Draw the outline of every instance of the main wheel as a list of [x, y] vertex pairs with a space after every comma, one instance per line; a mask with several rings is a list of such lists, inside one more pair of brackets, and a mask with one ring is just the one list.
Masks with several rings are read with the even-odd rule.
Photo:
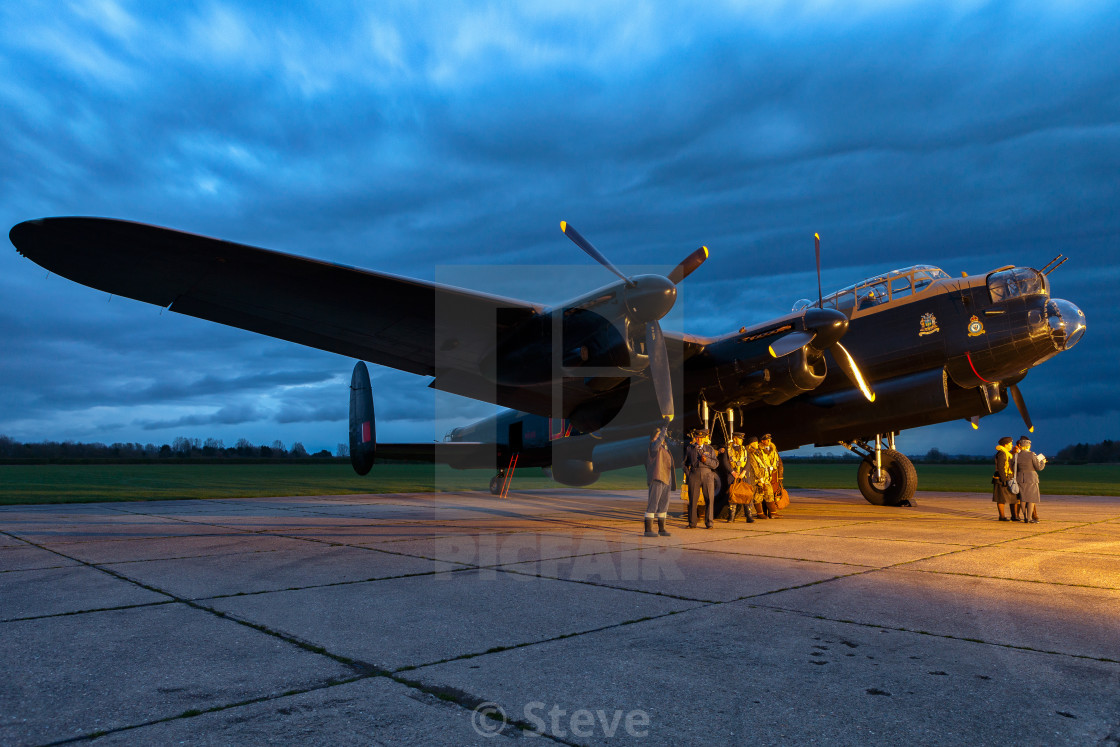
[[907, 506], [912, 505], [917, 482], [917, 474], [914, 465], [906, 456], [895, 450], [883, 450], [881, 454], [881, 480], [877, 482], [873, 480], [874, 464], [873, 457], [861, 461], [857, 473], [857, 484], [862, 494], [870, 504], [882, 506]]
[[489, 484], [489, 490], [494, 495], [498, 495], [501, 491], [503, 481], [503, 477], [500, 475], [495, 475], [491, 480]]

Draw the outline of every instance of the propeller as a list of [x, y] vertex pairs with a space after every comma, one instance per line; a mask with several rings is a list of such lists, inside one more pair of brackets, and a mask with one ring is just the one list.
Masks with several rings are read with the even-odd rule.
[[1034, 428], [1030, 417], [1023, 397], [1017, 385], [1010, 385], [1007, 389], [1029, 432], [1033, 434]]
[[702, 246], [696, 250], [682, 261], [667, 277], [674, 285], [678, 285], [681, 281], [689, 275], [703, 263], [709, 257], [709, 252], [707, 246]]
[[561, 221], [561, 230], [578, 246], [590, 256], [621, 279], [626, 282], [628, 288], [634, 286], [633, 281], [622, 273], [583, 236], [573, 227], [569, 225], [566, 221]]
[[631, 321], [645, 324], [646, 353], [649, 357], [649, 369], [660, 411], [666, 423], [675, 417], [670, 366], [664, 336], [658, 320], [669, 312], [675, 302], [677, 285], [700, 266], [707, 258], [709, 254], [707, 247], [700, 247], [684, 259], [665, 277], [651, 275], [627, 277], [573, 227], [565, 221], [561, 221], [561, 231], [586, 253], [626, 283], [626, 303]]
[[810, 331], [794, 331], [782, 337], [769, 346], [769, 352], [774, 358], [779, 358], [792, 353], [810, 343], [817, 337], [816, 332]]
[[819, 233], [814, 233], [815, 243], [816, 270], [818, 279], [818, 307], [823, 309], [823, 296], [821, 284], [820, 251], [820, 240]]
[[808, 345], [820, 354], [827, 350], [845, 375], [870, 403], [875, 401], [875, 396], [854, 359], [838, 340], [847, 332], [849, 322], [848, 317], [838, 310], [824, 308], [821, 290], [820, 259], [820, 234], [814, 234], [819, 298], [818, 306], [805, 309], [802, 316], [803, 330], [795, 330], [778, 339], [768, 347], [772, 357], [778, 358], [788, 355]]
[[662, 331], [658, 320], [654, 320], [646, 324], [646, 349], [649, 356], [649, 365], [656, 395], [662, 416], [667, 422], [673, 420], [675, 414], [671, 381], [671, 375], [666, 347]]
[[863, 377], [855, 361], [846, 349], [840, 342], [836, 342], [829, 349], [833, 357], [849, 380], [857, 387], [869, 402], [875, 402], [875, 395]]

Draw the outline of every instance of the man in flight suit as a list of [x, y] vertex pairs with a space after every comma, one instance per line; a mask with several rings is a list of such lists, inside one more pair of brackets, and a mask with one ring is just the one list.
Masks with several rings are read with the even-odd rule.
[[[737, 431], [732, 434], [732, 442], [721, 454], [721, 463], [729, 477], [728, 523], [734, 522], [740, 504], [730, 500], [730, 486], [741, 480], [748, 480], [748, 463], [749, 455], [747, 447], [743, 444], [744, 434]], [[754, 523], [753, 510], [753, 501], [742, 505], [746, 521], [750, 523]]]
[[713, 528], [715, 492], [715, 471], [719, 463], [717, 453], [710, 444], [709, 433], [706, 429], [695, 432], [694, 442], [687, 450], [684, 467], [687, 473], [687, 481], [689, 497], [689, 519], [688, 528], [697, 528], [697, 504], [702, 490], [706, 503], [705, 525], [707, 529]]
[[751, 453], [752, 473], [756, 488], [755, 499], [761, 502], [763, 511], [766, 518], [779, 518], [775, 511], [774, 503], [775, 499], [772, 483], [773, 476], [777, 469], [777, 453], [775, 449], [766, 450], [770, 445], [770, 434], [765, 434], [757, 446]]

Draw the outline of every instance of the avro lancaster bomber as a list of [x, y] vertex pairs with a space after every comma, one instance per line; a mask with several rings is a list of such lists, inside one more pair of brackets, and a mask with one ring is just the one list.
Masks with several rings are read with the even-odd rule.
[[[560, 484], [589, 485], [603, 472], [642, 463], [652, 430], [667, 421], [680, 430], [721, 424], [771, 434], [782, 447], [842, 445], [861, 456], [856, 482], [867, 500], [877, 505], [907, 505], [918, 483], [914, 465], [894, 447], [897, 433], [958, 418], [977, 422], [1014, 402], [1029, 429], [1030, 417], [1018, 386], [1031, 368], [1076, 345], [1086, 330], [1085, 316], [1075, 304], [1051, 296], [1048, 274], [1066, 260], [1057, 258], [1040, 270], [1007, 265], [983, 275], [956, 278], [925, 264], [881, 274], [813, 301], [800, 300], [789, 314], [715, 337], [661, 331], [660, 322], [676, 302], [677, 286], [707, 260], [707, 248], [696, 249], [668, 274], [624, 275], [570, 225], [560, 224], [565, 234], [619, 279], [554, 307], [324, 262], [148, 225], [98, 218], [66, 217], [28, 221], [12, 227], [9, 237], [20, 253], [53, 272], [89, 286], [193, 316], [359, 359], [352, 374], [350, 410], [351, 462], [360, 474], [368, 473], [378, 456], [427, 458], [461, 468], [496, 467], [490, 490], [500, 493], [515, 467], [544, 466]], [[510, 408], [479, 422], [452, 430], [441, 444], [377, 444], [369, 373], [362, 360], [432, 378], [429, 387]]]

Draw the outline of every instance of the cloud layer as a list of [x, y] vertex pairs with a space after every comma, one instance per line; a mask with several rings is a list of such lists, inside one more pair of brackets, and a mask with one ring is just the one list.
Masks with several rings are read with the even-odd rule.
[[[1116, 409], [1110, 380], [1120, 328], [1114, 301], [1120, 245], [1115, 217], [1120, 195], [1120, 18], [1109, 3], [794, 3], [635, 4], [377, 3], [344, 8], [316, 3], [151, 4], [98, 1], [59, 4], [9, 3], [0, 10], [0, 223], [51, 215], [99, 215], [143, 221], [358, 266], [435, 279], [454, 265], [578, 265], [585, 260], [556, 229], [559, 219], [571, 220], [618, 264], [672, 264], [701, 243], [712, 247], [712, 260], [689, 280], [689, 299], [677, 329], [712, 335], [783, 312], [813, 289], [811, 233], [824, 237], [824, 284], [836, 288], [889, 268], [923, 261], [972, 274], [1010, 263], [1040, 266], [1061, 250], [1072, 259], [1052, 277], [1054, 291], [1084, 308], [1091, 329], [1079, 347], [1032, 372], [1023, 385], [1045, 449], [1109, 436]], [[170, 441], [174, 436], [299, 440], [314, 450], [344, 441], [349, 361], [113, 298], [51, 276], [10, 250], [0, 256], [0, 433], [27, 440]], [[486, 410], [470, 403], [451, 407], [418, 377], [374, 369], [381, 437], [422, 441]], [[997, 436], [1021, 428], [1011, 413], [975, 434], [964, 423], [903, 434], [903, 450], [986, 451]], [[574, 294], [610, 279], [592, 265], [554, 292]]]

